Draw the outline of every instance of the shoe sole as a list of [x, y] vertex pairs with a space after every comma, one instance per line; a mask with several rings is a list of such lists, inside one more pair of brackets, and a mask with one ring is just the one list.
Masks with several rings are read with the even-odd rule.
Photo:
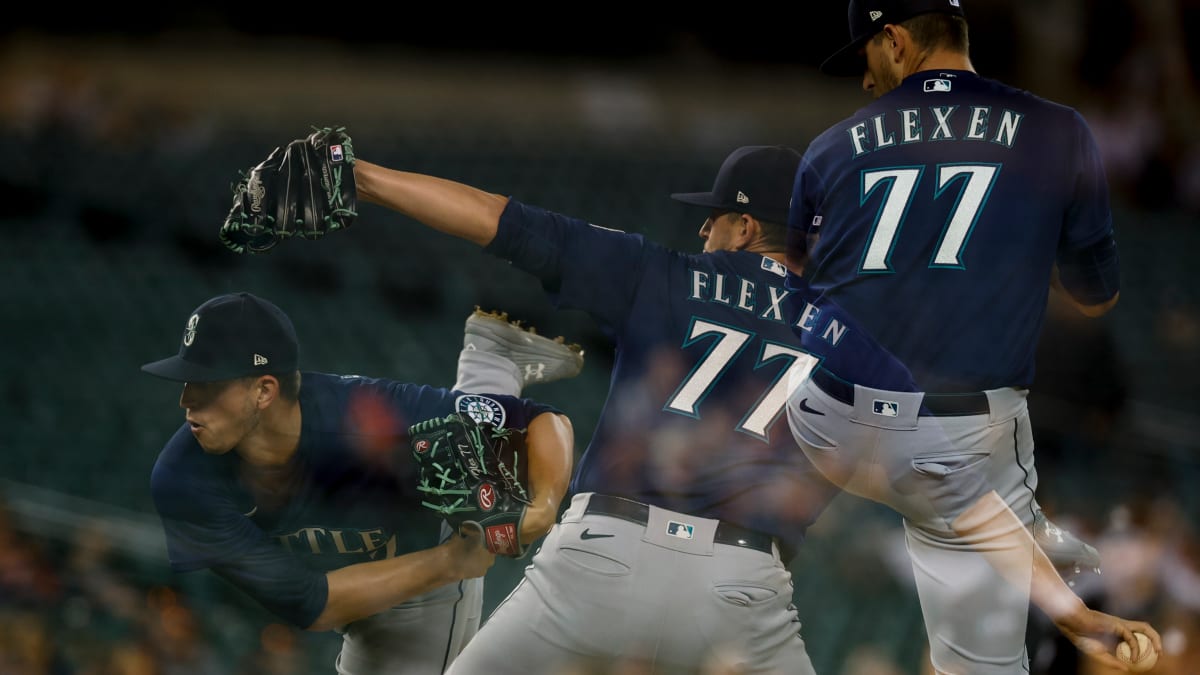
[[581, 372], [584, 360], [584, 351], [578, 344], [566, 342], [562, 336], [551, 338], [538, 335], [535, 328], [522, 326], [520, 321], [510, 320], [506, 312], [485, 311], [476, 306], [474, 312], [466, 319], [465, 332], [468, 336], [475, 335], [503, 346], [508, 352], [505, 356], [514, 362], [520, 370], [526, 384], [547, 382], [573, 377]]

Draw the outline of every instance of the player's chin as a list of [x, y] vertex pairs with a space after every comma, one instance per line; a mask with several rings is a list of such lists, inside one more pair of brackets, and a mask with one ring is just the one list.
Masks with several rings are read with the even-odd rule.
[[193, 435], [204, 452], [211, 455], [222, 455], [230, 451], [236, 443], [227, 439], [223, 439], [206, 427], [192, 428]]

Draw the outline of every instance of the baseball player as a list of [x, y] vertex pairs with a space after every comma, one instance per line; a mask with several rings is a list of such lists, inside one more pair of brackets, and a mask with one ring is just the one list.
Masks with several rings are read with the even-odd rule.
[[[407, 437], [409, 424], [457, 412], [510, 429], [528, 429], [529, 477], [534, 499], [521, 524], [521, 540], [533, 541], [550, 530], [567, 487], [573, 456], [573, 432], [567, 418], [549, 406], [503, 394], [475, 393], [366, 377], [299, 371], [299, 345], [291, 320], [274, 304], [246, 292], [211, 297], [186, 319], [179, 354], [142, 366], [151, 375], [184, 383], [179, 403], [186, 420], [160, 453], [151, 476], [152, 497], [164, 527], [171, 565], [178, 572], [209, 568], [291, 625], [315, 631], [336, 630], [344, 636], [335, 671], [344, 675], [387, 673], [439, 674], [477, 629], [482, 611], [482, 577], [495, 559], [475, 533], [451, 533], [436, 514], [420, 505]], [[581, 355], [542, 337], [523, 343], [510, 339], [505, 351], [485, 344], [489, 355], [472, 366], [488, 372], [477, 380], [497, 382], [516, 369], [508, 357], [540, 364], [543, 378], [577, 373]], [[482, 337], [519, 337], [521, 330], [483, 314], [468, 319], [464, 352], [478, 352]]]
[[396, 210], [438, 230], [472, 241], [538, 278], [557, 307], [588, 311], [616, 346], [608, 399], [572, 483], [570, 506], [534, 556], [522, 582], [496, 610], [448, 671], [455, 674], [561, 672], [569, 666], [634, 662], [654, 673], [694, 673], [719, 658], [750, 672], [801, 675], [814, 672], [802, 640], [787, 563], [810, 525], [837, 492], [796, 448], [783, 415], [790, 375], [807, 372], [815, 360], [798, 349], [784, 306], [785, 213], [800, 153], [781, 146], [750, 146], [737, 149], [724, 161], [711, 192], [672, 195], [678, 200], [708, 208], [708, 216], [699, 232], [705, 251], [696, 255], [670, 250], [636, 235], [602, 227], [448, 180], [379, 167], [358, 157], [354, 169], [359, 198]]
[[[789, 288], [804, 289], [856, 319], [857, 325], [829, 330], [830, 317], [815, 311], [796, 327], [804, 349], [822, 361], [787, 400], [788, 420], [798, 443], [829, 478], [847, 490], [892, 506], [902, 515], [935, 668], [939, 673], [1026, 673], [1025, 632], [1031, 597], [1082, 650], [1122, 670], [1111, 652], [1112, 643], [1141, 630], [1162, 646], [1151, 626], [1090, 611], [1071, 593], [1021, 526], [1040, 526], [1051, 535], [1034, 497], [1037, 480], [1026, 397], [1051, 280], [1089, 316], [1100, 316], [1117, 302], [1119, 283], [1118, 262], [1104, 173], [1089, 127], [1076, 111], [975, 74], [968, 53], [967, 26], [959, 0], [850, 0], [850, 43], [821, 65], [827, 74], [858, 76], [875, 101], [832, 127], [810, 143], [795, 179], [788, 224]], [[850, 348], [856, 339], [872, 339], [895, 359], [863, 360]]]

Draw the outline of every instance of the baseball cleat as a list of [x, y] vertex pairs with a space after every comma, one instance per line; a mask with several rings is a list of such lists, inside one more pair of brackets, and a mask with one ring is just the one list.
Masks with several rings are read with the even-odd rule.
[[1039, 508], [1036, 514], [1032, 529], [1035, 539], [1069, 585], [1074, 586], [1074, 577], [1085, 571], [1101, 574], [1101, 560], [1097, 549], [1079, 539], [1074, 535], [1051, 522]]
[[508, 358], [517, 366], [522, 376], [524, 385], [543, 383], [574, 377], [580, 373], [583, 365], [584, 352], [578, 344], [567, 344], [562, 336], [551, 339], [537, 334], [534, 327], [523, 327], [520, 321], [509, 319], [507, 312], [494, 312], [482, 310], [477, 306], [465, 323], [464, 348], [489, 352]]

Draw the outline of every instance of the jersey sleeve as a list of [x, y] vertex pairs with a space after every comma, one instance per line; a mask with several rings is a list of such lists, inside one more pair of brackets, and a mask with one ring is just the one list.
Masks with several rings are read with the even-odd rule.
[[1059, 247], [1060, 253], [1076, 251], [1086, 248], [1112, 234], [1113, 227], [1107, 178], [1098, 146], [1090, 129], [1083, 117], [1077, 112], [1073, 112], [1073, 126], [1075, 150], [1073, 164], [1068, 173], [1071, 181], [1066, 187], [1070, 192], [1071, 199], [1064, 217], [1063, 229]]
[[628, 317], [647, 257], [647, 243], [642, 236], [596, 226], [581, 220], [510, 200], [500, 219], [497, 236], [484, 250], [508, 261], [539, 279], [556, 307], [586, 311], [605, 328], [612, 330], [622, 326]]
[[[821, 221], [817, 211], [820, 200], [818, 192], [821, 181], [806, 153], [801, 162], [794, 179], [787, 224], [787, 257], [790, 269], [801, 269], [814, 242], [819, 233]], [[795, 283], [791, 275], [789, 271], [789, 283]]]
[[1095, 139], [1082, 116], [1076, 111], [1072, 117], [1075, 124], [1075, 143], [1077, 148], [1073, 173], [1072, 198], [1066, 214], [1056, 258], [1063, 287], [1075, 299], [1085, 305], [1098, 305], [1114, 297], [1119, 290], [1120, 282], [1119, 258], [1115, 240], [1105, 171]]
[[536, 417], [547, 412], [562, 414], [561, 410], [551, 405], [530, 399], [510, 395], [485, 392], [463, 392], [426, 385], [417, 385], [391, 382], [391, 393], [407, 425], [430, 419], [443, 417], [452, 412], [467, 414], [479, 423], [489, 423], [506, 428], [523, 429]]

